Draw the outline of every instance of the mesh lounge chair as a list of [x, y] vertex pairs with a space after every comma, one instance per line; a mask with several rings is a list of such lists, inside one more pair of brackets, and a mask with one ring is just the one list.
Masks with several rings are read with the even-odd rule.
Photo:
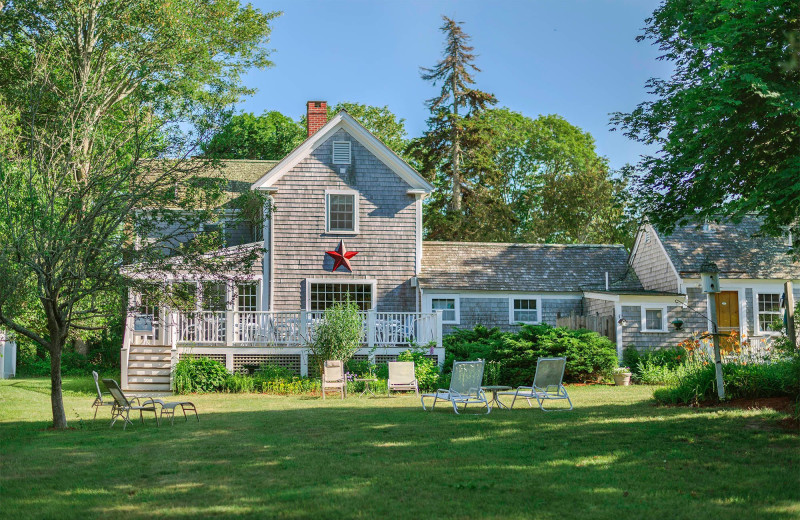
[[346, 396], [346, 390], [347, 384], [342, 361], [338, 360], [329, 360], [324, 363], [321, 387], [322, 394], [322, 398], [325, 399], [325, 389], [330, 388], [339, 389], [343, 400]]
[[491, 408], [481, 387], [484, 368], [484, 360], [465, 362], [454, 361], [450, 385], [449, 389], [438, 389], [434, 394], [422, 394], [421, 399], [422, 405], [425, 410], [424, 397], [434, 397], [431, 411], [435, 406], [437, 400], [451, 401], [455, 413], [459, 414], [457, 404], [464, 404], [465, 409], [469, 403], [483, 404], [487, 410], [487, 414], [491, 412]]
[[[511, 405], [512, 409], [517, 398], [525, 398], [532, 408], [531, 399], [536, 399], [542, 411], [572, 410], [573, 406], [565, 388], [562, 383], [566, 360], [563, 356], [559, 358], [539, 358], [532, 387], [520, 387], [513, 391], [499, 393], [499, 395], [514, 395]], [[548, 409], [543, 406], [544, 400], [565, 400], [569, 403], [569, 408]]]
[[419, 397], [418, 385], [415, 374], [414, 362], [410, 361], [402, 362], [388, 362], [388, 370], [387, 395], [393, 390], [398, 391], [415, 391], [417, 396]]
[[149, 400], [161, 406], [161, 411], [158, 418], [162, 419], [165, 413], [170, 419], [172, 426], [174, 423], [175, 409], [180, 406], [186, 421], [188, 421], [188, 417], [186, 413], [187, 410], [195, 413], [198, 423], [199, 421], [199, 417], [195, 405], [191, 402], [186, 401], [172, 402], [165, 402], [159, 399], [153, 399]]
[[155, 405], [152, 399], [146, 401], [142, 404], [137, 396], [130, 400], [125, 396], [118, 384], [115, 380], [107, 379], [102, 379], [103, 383], [108, 389], [114, 399], [114, 404], [111, 411], [112, 419], [110, 426], [111, 428], [119, 418], [123, 418], [124, 422], [124, 431], [128, 424], [132, 424], [129, 418], [130, 411], [139, 411], [142, 423], [144, 423], [143, 416], [144, 411], [153, 412], [158, 426], [159, 424], [159, 419]]
[[93, 378], [96, 386], [97, 392], [97, 397], [91, 407], [95, 407], [94, 417], [92, 418], [96, 419], [97, 412], [101, 406], [114, 406], [114, 400], [104, 400], [104, 396], [110, 396], [111, 394], [107, 392], [102, 392], [99, 386], [99, 376], [96, 371], [92, 371]]

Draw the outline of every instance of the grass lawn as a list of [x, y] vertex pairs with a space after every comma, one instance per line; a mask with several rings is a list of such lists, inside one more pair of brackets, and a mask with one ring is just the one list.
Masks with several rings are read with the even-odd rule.
[[121, 425], [108, 429], [109, 407], [92, 420], [91, 379], [65, 379], [67, 416], [75, 430], [64, 432], [47, 431], [50, 413], [48, 379], [0, 380], [0, 516], [8, 518], [199, 518], [207, 516], [277, 518], [494, 518], [498, 519], [717, 518], [787, 519], [800, 517], [800, 436], [775, 425], [782, 415], [768, 410], [661, 408], [652, 405], [652, 387], [569, 387], [575, 411], [546, 414], [537, 409], [496, 410], [489, 415], [456, 415], [445, 405], [430, 414], [423, 411], [414, 397], [329, 399], [229, 394], [191, 396], [201, 413], [201, 422], [176, 420], [157, 429], [152, 418], [122, 431]]

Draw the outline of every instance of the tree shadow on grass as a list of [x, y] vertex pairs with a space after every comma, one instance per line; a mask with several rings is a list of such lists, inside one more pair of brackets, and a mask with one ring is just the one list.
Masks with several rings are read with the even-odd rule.
[[6, 443], [0, 474], [6, 507], [61, 516], [114, 516], [187, 518], [202, 516], [316, 518], [390, 517], [395, 518], [606, 518], [611, 510], [635, 518], [757, 517], [771, 519], [791, 518], [798, 505], [798, 454], [795, 437], [779, 432], [748, 429], [745, 424], [771, 415], [728, 411], [655, 408], [646, 403], [596, 405], [556, 414], [530, 409], [457, 416], [451, 412], [425, 413], [418, 405], [399, 401], [383, 407], [341, 402], [315, 407], [270, 409], [293, 401], [263, 401], [264, 410], [202, 413], [199, 423], [176, 418], [175, 425], [156, 428], [151, 418], [147, 424], [109, 430], [107, 416], [87, 423], [87, 430], [56, 434], [31, 428], [38, 423], [3, 423], [0, 428]]

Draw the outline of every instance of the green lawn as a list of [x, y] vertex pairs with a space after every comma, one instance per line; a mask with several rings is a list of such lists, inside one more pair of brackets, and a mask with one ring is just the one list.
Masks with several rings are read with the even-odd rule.
[[50, 411], [47, 379], [0, 380], [0, 516], [11, 518], [112, 518], [119, 517], [198, 518], [207, 516], [276, 518], [497, 518], [583, 518], [735, 518], [784, 519], [800, 517], [800, 445], [798, 435], [775, 426], [781, 415], [767, 410], [660, 408], [652, 404], [650, 387], [569, 387], [576, 408], [573, 412], [547, 414], [528, 407], [484, 415], [454, 415], [447, 406], [427, 414], [413, 397], [328, 399], [231, 394], [191, 396], [201, 413], [201, 421], [156, 427], [153, 419], [122, 431], [121, 425], [108, 429], [109, 408], [102, 409], [97, 420], [92, 420], [90, 380], [66, 379], [66, 411], [74, 431], [47, 432]]

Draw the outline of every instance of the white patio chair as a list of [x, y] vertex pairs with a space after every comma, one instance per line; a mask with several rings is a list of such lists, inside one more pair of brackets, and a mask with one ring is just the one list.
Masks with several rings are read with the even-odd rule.
[[[573, 406], [566, 390], [562, 384], [566, 361], [565, 357], [558, 358], [539, 358], [533, 383], [531, 387], [522, 386], [513, 391], [499, 392], [499, 395], [514, 395], [511, 405], [512, 410], [517, 398], [525, 398], [532, 408], [532, 399], [536, 399], [542, 411], [567, 411], [572, 410]], [[570, 408], [548, 409], [543, 406], [545, 400], [567, 400]]]
[[107, 392], [102, 392], [99, 386], [99, 376], [96, 371], [92, 371], [93, 378], [95, 383], [97, 392], [97, 396], [91, 407], [95, 407], [94, 417], [92, 418], [96, 419], [97, 412], [101, 406], [114, 406], [114, 400], [104, 400], [104, 396], [111, 396], [111, 394]]
[[401, 362], [396, 361], [392, 362], [388, 362], [388, 370], [387, 395], [390, 395], [392, 390], [399, 391], [414, 391], [419, 398], [418, 383], [415, 374], [415, 367], [413, 361], [405, 361]]
[[132, 424], [129, 415], [130, 411], [140, 411], [140, 421], [144, 424], [143, 415], [143, 411], [153, 412], [159, 427], [159, 417], [154, 403], [152, 399], [148, 399], [143, 403], [140, 402], [138, 397], [134, 397], [129, 400], [124, 394], [116, 381], [109, 379], [102, 379], [104, 384], [110, 392], [114, 399], [114, 405], [111, 412], [112, 415], [111, 428], [120, 417], [124, 420], [124, 425], [123, 429], [125, 430], [128, 424]]
[[434, 394], [423, 394], [420, 399], [424, 410], [427, 410], [424, 403], [424, 397], [434, 397], [431, 411], [435, 406], [437, 400], [451, 401], [455, 413], [459, 414], [457, 404], [464, 404], [465, 409], [469, 403], [482, 404], [486, 407], [486, 414], [491, 413], [491, 408], [481, 387], [484, 369], [484, 360], [466, 362], [454, 361], [449, 389], [438, 389]]
[[338, 360], [329, 360], [324, 363], [321, 386], [322, 398], [325, 399], [325, 389], [330, 388], [339, 389], [343, 400], [346, 396], [346, 391], [347, 383], [344, 371], [344, 367], [342, 361]]

